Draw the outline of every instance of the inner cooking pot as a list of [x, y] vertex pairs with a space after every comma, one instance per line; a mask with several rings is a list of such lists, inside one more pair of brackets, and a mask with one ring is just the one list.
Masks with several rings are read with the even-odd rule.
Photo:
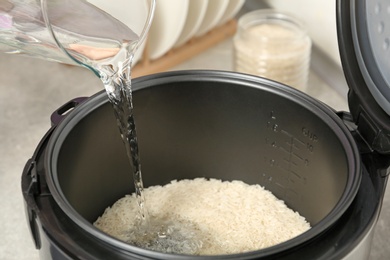
[[[350, 205], [358, 190], [361, 176], [359, 155], [353, 138], [341, 119], [330, 108], [316, 100], [294, 89], [266, 79], [236, 73], [204, 71], [187, 71], [159, 74], [133, 80], [133, 94], [134, 110], [140, 150], [144, 186], [163, 185], [173, 180], [190, 179], [201, 177], [225, 180], [241, 180], [249, 184], [259, 184], [269, 190], [291, 208], [305, 217], [313, 225], [310, 230], [295, 238], [275, 246], [254, 253], [261, 255], [267, 255], [299, 245], [317, 236], [334, 224]], [[65, 214], [81, 228], [94, 237], [121, 250], [136, 250], [141, 255], [152, 256], [153, 252], [133, 247], [121, 242], [94, 228], [92, 224], [107, 208], [124, 195], [134, 192], [132, 172], [117, 126], [112, 108], [105, 93], [101, 92], [81, 104], [68, 114], [56, 128], [49, 142], [46, 155], [47, 181], [52, 195]]]

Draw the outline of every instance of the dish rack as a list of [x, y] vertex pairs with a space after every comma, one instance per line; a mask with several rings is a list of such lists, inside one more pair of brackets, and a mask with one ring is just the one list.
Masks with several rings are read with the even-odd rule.
[[148, 46], [148, 42], [147, 42], [141, 58], [137, 63], [132, 70], [132, 76], [133, 78], [146, 75], [165, 71], [193, 57], [223, 41], [231, 37], [235, 34], [237, 27], [237, 19], [231, 19], [231, 20], [222, 25], [215, 28], [206, 33], [205, 35], [193, 38], [189, 40], [183, 45], [177, 48], [173, 48], [160, 58], [153, 60], [149, 58]]

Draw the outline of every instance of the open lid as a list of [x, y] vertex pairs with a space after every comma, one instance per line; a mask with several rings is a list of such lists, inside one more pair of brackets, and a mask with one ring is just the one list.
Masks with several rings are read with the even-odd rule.
[[340, 54], [345, 76], [350, 89], [348, 98], [350, 110], [356, 124], [359, 132], [372, 149], [382, 153], [390, 153], [390, 2], [386, 0], [337, 0], [337, 25]]

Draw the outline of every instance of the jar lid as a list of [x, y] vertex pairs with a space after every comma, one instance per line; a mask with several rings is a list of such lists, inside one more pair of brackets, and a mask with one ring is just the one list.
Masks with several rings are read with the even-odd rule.
[[382, 0], [375, 1], [367, 0], [337, 0], [337, 23], [338, 39], [341, 59], [346, 79], [350, 89], [348, 99], [350, 110], [353, 117], [358, 126], [359, 130], [374, 150], [384, 153], [390, 153], [390, 2]]

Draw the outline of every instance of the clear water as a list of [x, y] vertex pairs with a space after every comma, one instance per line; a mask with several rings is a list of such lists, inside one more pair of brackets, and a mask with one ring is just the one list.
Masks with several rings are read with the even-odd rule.
[[192, 223], [188, 221], [178, 219], [172, 220], [154, 218], [150, 218], [150, 220], [147, 224], [143, 223], [134, 226], [128, 230], [125, 231], [123, 237], [124, 241], [138, 247], [155, 251], [176, 254], [199, 255], [203, 244], [201, 239], [202, 235], [201, 231]]
[[[147, 202], [144, 195], [144, 189], [141, 170], [141, 164], [137, 137], [135, 120], [133, 112], [132, 92], [131, 83], [131, 66], [132, 52], [124, 46], [119, 53], [119, 60], [108, 65], [101, 67], [100, 71], [109, 99], [113, 106], [116, 117], [119, 130], [126, 149], [127, 155], [133, 168], [133, 177], [135, 188], [135, 192], [139, 208], [139, 217], [137, 223], [125, 231], [125, 242], [143, 248], [161, 252], [179, 254], [186, 254], [193, 255], [197, 254], [202, 247], [202, 243], [197, 228], [192, 223], [188, 221], [159, 219], [155, 217], [150, 216], [147, 210]], [[128, 62], [129, 63], [122, 63], [122, 59]]]
[[123, 45], [115, 58], [109, 63], [99, 67], [99, 72], [115, 114], [119, 131], [126, 149], [127, 155], [133, 169], [133, 176], [135, 191], [138, 201], [141, 219], [147, 222], [148, 220], [148, 214], [145, 205], [145, 200], [143, 192], [143, 183], [141, 170], [141, 166], [136, 128], [135, 120], [133, 112], [132, 92], [131, 83], [131, 62], [133, 55], [131, 46]]

